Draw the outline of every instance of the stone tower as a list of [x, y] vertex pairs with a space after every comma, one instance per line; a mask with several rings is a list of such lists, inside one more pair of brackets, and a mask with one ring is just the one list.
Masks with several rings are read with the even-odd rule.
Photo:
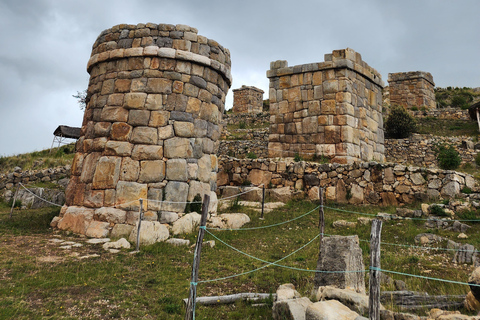
[[357, 161], [384, 161], [384, 137], [382, 111], [382, 94], [383, 82], [379, 73], [363, 61], [360, 54], [348, 48], [341, 50], [336, 50], [331, 54], [325, 54], [325, 62], [300, 65], [289, 67], [287, 61], [283, 60], [272, 62], [267, 77], [271, 80], [269, 90], [271, 122], [268, 147], [269, 157], [292, 157], [297, 154], [307, 159], [317, 156], [325, 156], [338, 163], [351, 163]]
[[390, 105], [398, 105], [403, 106], [408, 109], [415, 107], [419, 109], [423, 107], [429, 109], [436, 109], [436, 100], [434, 90], [435, 84], [432, 76], [430, 73], [421, 71], [411, 72], [389, 73], [388, 76], [389, 89]]
[[217, 152], [226, 95], [231, 84], [230, 61], [230, 52], [215, 41], [197, 34], [197, 29], [183, 25], [150, 24], [118, 25], [101, 33], [94, 44], [87, 69], [90, 75], [87, 103], [81, 133], [72, 167], [72, 176], [66, 191], [66, 205], [62, 208], [57, 224], [58, 228], [93, 237], [106, 237], [114, 225], [134, 225], [138, 218], [139, 198], [158, 201], [143, 201], [147, 219], [168, 223], [175, 221], [185, 210], [185, 202], [190, 201], [198, 194], [203, 198], [204, 194], [215, 195], [212, 191], [216, 189]]
[[244, 113], [257, 114], [263, 112], [263, 97], [264, 91], [260, 89], [253, 86], [248, 86], [242, 85], [242, 87], [238, 89], [233, 90], [234, 95], [232, 112], [237, 113]]

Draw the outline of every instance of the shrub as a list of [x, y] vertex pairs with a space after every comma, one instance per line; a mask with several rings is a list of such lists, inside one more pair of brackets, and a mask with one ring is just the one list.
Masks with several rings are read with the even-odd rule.
[[440, 168], [444, 169], [445, 170], [452, 170], [456, 169], [460, 166], [461, 160], [459, 153], [457, 152], [453, 146], [449, 145], [448, 146], [442, 145], [440, 145], [434, 149], [437, 155], [437, 160]]
[[303, 160], [301, 156], [297, 153], [296, 153], [294, 157], [294, 162], [298, 162]]
[[464, 186], [461, 190], [462, 193], [466, 194], [470, 194], [472, 193], [472, 189], [466, 186]]
[[480, 166], [480, 153], [477, 153], [476, 157], [475, 155], [475, 162], [477, 166]]
[[256, 159], [258, 158], [256, 154], [252, 152], [250, 152], [245, 156], [249, 159]]
[[246, 129], [246, 123], [242, 121], [240, 122], [239, 123], [239, 129]]
[[201, 214], [202, 210], [202, 198], [200, 194], [197, 194], [193, 199], [193, 201], [191, 202], [187, 202], [185, 209], [185, 213], [196, 212], [200, 214]]
[[418, 111], [419, 110], [417, 106], [414, 106], [410, 108], [412, 109], [410, 110], [414, 111]]
[[406, 111], [404, 107], [400, 106], [392, 106], [388, 117], [385, 123], [385, 132], [387, 137], [398, 139], [407, 138], [411, 133], [415, 131], [416, 125], [414, 118]]
[[434, 205], [430, 207], [430, 213], [433, 215], [442, 217], [447, 216], [447, 214], [444, 209], [440, 206], [436, 205]]

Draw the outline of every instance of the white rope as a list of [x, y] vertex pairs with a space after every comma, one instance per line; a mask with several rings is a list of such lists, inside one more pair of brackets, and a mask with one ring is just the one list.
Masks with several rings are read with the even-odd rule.
[[55, 203], [49, 201], [40, 197], [31, 191], [27, 188], [21, 183], [19, 183], [25, 190], [34, 196], [43, 201], [55, 206], [62, 207], [62, 205], [59, 205]]

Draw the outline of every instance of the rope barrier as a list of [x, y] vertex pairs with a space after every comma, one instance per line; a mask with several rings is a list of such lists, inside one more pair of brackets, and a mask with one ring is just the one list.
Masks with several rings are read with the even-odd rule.
[[197, 283], [204, 283], [224, 280], [248, 274], [258, 271], [267, 267], [271, 265], [296, 271], [330, 273], [363, 273], [367, 270], [349, 271], [321, 271], [306, 269], [304, 269], [282, 265], [277, 263], [284, 260], [305, 248], [314, 241], [321, 235], [319, 234], [307, 243], [298, 249], [294, 251], [282, 258], [273, 262], [270, 262], [256, 257], [242, 251], [230, 245], [217, 237], [212, 233], [210, 231], [206, 230], [212, 236], [221, 243], [233, 250], [248, 257], [256, 260], [262, 262], [266, 263], [266, 264], [258, 268], [249, 271], [220, 278], [200, 281]]
[[408, 274], [406, 273], [388, 270], [378, 268], [374, 267], [370, 267], [371, 270], [375, 270], [377, 271], [395, 274], [419, 278], [429, 280], [431, 280], [443, 282], [455, 284], [465, 285], [472, 286], [480, 287], [480, 284], [476, 284], [463, 282], [451, 280], [436, 278], [424, 276]]
[[320, 207], [321, 206], [317, 206], [317, 207], [306, 213], [302, 215], [292, 219], [282, 222], [270, 225], [264, 226], [254, 227], [244, 228], [232, 229], [228, 229], [208, 228], [206, 229], [213, 230], [232, 231], [242, 231], [255, 230], [268, 228], [277, 226], [285, 224], [302, 218], [306, 216], [319, 209]]
[[49, 201], [40, 197], [31, 191], [27, 188], [21, 183], [19, 183], [22, 188], [23, 188], [28, 192], [37, 198], [43, 201], [55, 206], [62, 207], [62, 205], [59, 205], [55, 203]]

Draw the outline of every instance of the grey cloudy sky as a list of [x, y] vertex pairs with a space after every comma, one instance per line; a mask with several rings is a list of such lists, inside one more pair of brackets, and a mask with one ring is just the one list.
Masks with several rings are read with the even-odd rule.
[[[271, 61], [286, 60], [292, 65], [323, 61], [323, 55], [334, 50], [349, 47], [362, 54], [363, 60], [380, 72], [386, 84], [388, 73], [422, 70], [432, 73], [437, 86], [480, 87], [480, 0], [345, 0], [341, 1], [305, 0], [288, 1], [214, 0], [129, 0], [0, 0], [0, 157], [50, 148], [54, 130], [59, 124], [81, 127], [83, 115], [72, 95], [87, 88], [89, 78], [86, 68], [92, 45], [100, 32], [117, 24], [158, 23], [185, 24], [199, 29], [199, 34], [215, 40], [230, 50], [232, 59], [233, 90], [244, 84], [257, 86], [266, 92], [264, 98], [268, 98], [268, 81], [265, 75]], [[227, 109], [232, 107], [232, 93], [230, 89], [227, 99]]]

